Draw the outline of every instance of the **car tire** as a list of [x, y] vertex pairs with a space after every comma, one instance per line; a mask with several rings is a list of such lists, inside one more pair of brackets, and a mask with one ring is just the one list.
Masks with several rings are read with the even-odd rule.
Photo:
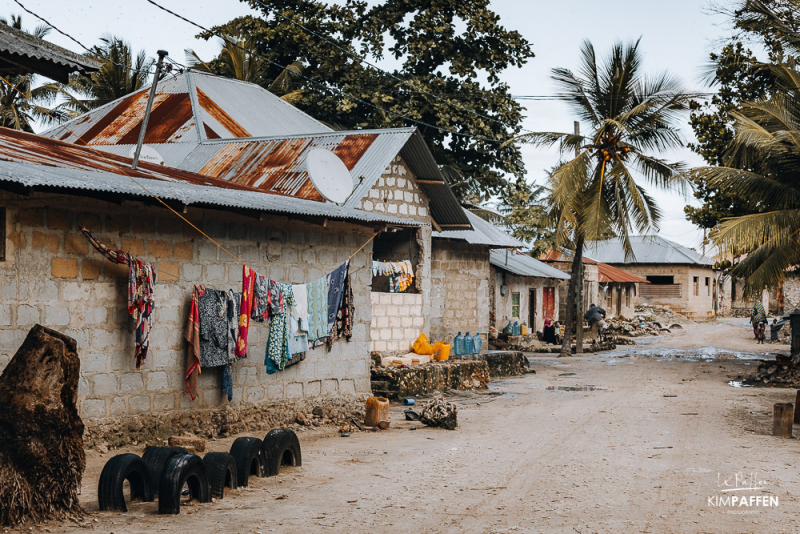
[[123, 489], [124, 480], [128, 480], [131, 491], [131, 499], [141, 499], [145, 502], [152, 502], [154, 498], [151, 475], [145, 462], [137, 455], [128, 453], [117, 455], [108, 460], [102, 470], [99, 481], [98, 490], [99, 507], [101, 511], [111, 511], [128, 512]]
[[182, 447], [170, 447], [153, 446], [147, 447], [142, 457], [150, 472], [151, 476], [151, 484], [154, 490], [155, 495], [159, 495], [161, 477], [165, 467], [170, 459], [176, 455], [184, 455], [189, 453]]
[[205, 455], [203, 459], [206, 469], [212, 498], [223, 499], [225, 487], [232, 489], [237, 488], [238, 471], [236, 463], [234, 458], [231, 454], [223, 452], [210, 452]]
[[234, 458], [237, 468], [237, 482], [240, 487], [248, 487], [248, 478], [252, 475], [260, 477], [264, 476], [264, 461], [262, 447], [262, 440], [251, 437], [240, 437], [235, 440], [231, 448], [230, 453]]
[[159, 495], [159, 514], [179, 514], [181, 505], [181, 495], [184, 485], [188, 485], [191, 499], [195, 499], [202, 503], [206, 503], [211, 501], [209, 485], [206, 469], [203, 460], [197, 455], [188, 454], [184, 455], [176, 455], [170, 458], [162, 474]]
[[265, 461], [265, 476], [275, 476], [279, 474], [281, 465], [290, 466], [302, 466], [302, 461], [301, 450], [298, 438], [295, 432], [290, 429], [272, 429], [265, 437], [263, 441], [263, 454]]

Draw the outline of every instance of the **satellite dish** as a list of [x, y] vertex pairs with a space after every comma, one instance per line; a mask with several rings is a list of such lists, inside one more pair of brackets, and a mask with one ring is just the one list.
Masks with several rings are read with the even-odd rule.
[[[164, 160], [160, 153], [153, 148], [145, 145], [146, 146], [142, 146], [141, 152], [139, 157], [139, 161], [143, 161], [149, 163], [157, 165], [164, 165]], [[129, 157], [133, 158], [136, 150], [136, 146], [133, 146], [129, 153]]]
[[320, 148], [316, 148], [310, 151], [306, 159], [306, 169], [309, 177], [315, 187], [326, 200], [339, 204], [344, 203], [352, 192], [353, 184], [351, 175], [343, 161], [331, 151]]

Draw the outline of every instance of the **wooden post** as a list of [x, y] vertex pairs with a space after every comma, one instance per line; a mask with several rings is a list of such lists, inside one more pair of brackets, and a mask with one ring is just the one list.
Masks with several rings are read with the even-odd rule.
[[773, 436], [792, 438], [793, 422], [793, 403], [776, 403], [774, 407]]
[[797, 358], [800, 354], [800, 310], [797, 309], [790, 314], [791, 338], [791, 354], [792, 358]]
[[[796, 424], [800, 424], [800, 409], [799, 407], [796, 411], [795, 409], [794, 418], [794, 423]], [[795, 406], [796, 406], [800, 407], [800, 390], [798, 390], [796, 394], [796, 401]]]

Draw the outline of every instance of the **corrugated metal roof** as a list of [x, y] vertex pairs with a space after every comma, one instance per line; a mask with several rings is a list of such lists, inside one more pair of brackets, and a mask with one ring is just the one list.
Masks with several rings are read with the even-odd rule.
[[184, 171], [142, 162], [136, 172], [130, 169], [130, 159], [22, 132], [0, 128], [0, 181], [12, 182], [28, 187], [94, 191], [144, 197], [150, 195], [125, 174], [132, 176], [154, 194], [166, 200], [175, 200], [187, 205], [219, 206], [300, 215], [328, 217], [338, 219], [395, 224], [406, 226], [419, 226], [423, 224], [390, 216], [345, 208], [332, 204], [267, 194], [248, 187]]
[[533, 258], [529, 255], [507, 250], [494, 249], [490, 251], [490, 264], [496, 267], [521, 276], [546, 278], [568, 280], [570, 276], [559, 270]]
[[[198, 143], [206, 139], [305, 134], [332, 131], [327, 126], [261, 87], [250, 83], [193, 71], [188, 71], [159, 81], [144, 143]], [[149, 92], [149, 86], [63, 124], [45, 131], [43, 135], [74, 143], [84, 142], [91, 145], [127, 145], [136, 143]]]
[[68, 75], [72, 72], [90, 73], [98, 70], [101, 66], [98, 62], [14, 28], [6, 24], [0, 24], [0, 69], [7, 74], [38, 73], [65, 83], [68, 81]]
[[488, 245], [497, 248], [524, 248], [526, 244], [503, 232], [491, 224], [466, 210], [463, 210], [468, 220], [472, 226], [472, 230], [447, 230], [440, 232], [433, 231], [432, 236], [435, 238], [442, 238], [467, 241], [468, 243], [478, 245]]
[[617, 238], [587, 243], [586, 253], [600, 262], [615, 264], [689, 264], [709, 266], [714, 264], [713, 260], [704, 257], [688, 248], [659, 236], [634, 236], [629, 239], [635, 256], [634, 260], [626, 261], [625, 255], [621, 239]]
[[646, 279], [636, 276], [621, 269], [617, 268], [605, 263], [597, 263], [599, 276], [599, 282], [604, 283], [649, 283]]

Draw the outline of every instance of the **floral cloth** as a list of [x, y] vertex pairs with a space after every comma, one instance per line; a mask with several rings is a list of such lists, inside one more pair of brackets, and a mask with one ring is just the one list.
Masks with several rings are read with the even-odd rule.
[[287, 362], [290, 358], [289, 339], [291, 334], [290, 321], [290, 311], [285, 308], [289, 308], [295, 304], [292, 288], [291, 284], [281, 284], [281, 288], [283, 300], [285, 307], [282, 313], [272, 316], [265, 357], [265, 364], [267, 368], [267, 373], [271, 374], [284, 369]]
[[135, 353], [136, 369], [139, 370], [144, 363], [148, 354], [151, 326], [152, 328], [151, 317], [154, 307], [154, 290], [157, 277], [156, 272], [150, 263], [142, 261], [128, 253], [111, 248], [100, 241], [84, 227], [80, 227], [81, 231], [92, 246], [112, 262], [129, 265], [128, 296], [128, 311], [136, 323], [135, 342]]

